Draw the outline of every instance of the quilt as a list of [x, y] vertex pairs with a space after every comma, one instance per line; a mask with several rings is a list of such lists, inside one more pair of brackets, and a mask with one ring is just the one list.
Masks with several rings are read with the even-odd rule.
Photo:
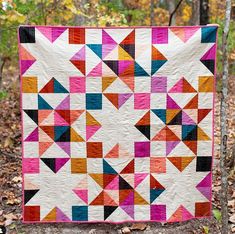
[[216, 43], [217, 26], [174, 27], [116, 27], [98, 28], [94, 27], [20, 26], [18, 32], [21, 86], [23, 196], [23, 222], [132, 222], [144, 221], [165, 222], [178, 222], [196, 218], [209, 217], [211, 213], [211, 197], [213, 145], [213, 128]]

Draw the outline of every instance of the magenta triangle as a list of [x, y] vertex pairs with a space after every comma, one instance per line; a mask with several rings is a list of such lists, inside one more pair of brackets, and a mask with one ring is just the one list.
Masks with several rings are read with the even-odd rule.
[[181, 78], [169, 91], [169, 93], [182, 93], [183, 91], [183, 78]]
[[215, 59], [216, 49], [216, 45], [214, 44], [203, 56], [201, 59], [201, 61], [206, 60], [214, 60]]
[[182, 124], [185, 125], [195, 125], [195, 123], [183, 110], [182, 112]]
[[57, 173], [66, 163], [70, 158], [56, 158], [55, 168], [56, 172]]
[[39, 140], [38, 133], [38, 126], [37, 128], [32, 131], [34, 132], [31, 132], [29, 136], [25, 139], [25, 141], [34, 142]]
[[21, 75], [23, 75], [29, 68], [36, 60], [21, 60]]
[[61, 27], [52, 27], [52, 33], [51, 31], [52, 37], [51, 35], [52, 41], [53, 42], [68, 28], [64, 27], [65, 28]]
[[134, 219], [134, 205], [123, 205], [125, 206], [121, 205], [120, 207], [132, 218]]
[[71, 59], [71, 61], [78, 61], [76, 60], [81, 61], [85, 61], [85, 46], [83, 46]]
[[117, 44], [117, 42], [115, 42], [113, 38], [103, 29], [102, 32], [102, 44]]
[[170, 152], [181, 142], [179, 141], [166, 141], [166, 155], [170, 154]]
[[65, 221], [71, 221], [60, 209], [56, 207], [56, 221], [60, 221], [58, 222]]
[[88, 203], [88, 190], [83, 189], [85, 190], [75, 189], [73, 190], [75, 194], [76, 193], [77, 196], [86, 203]]
[[134, 205], [134, 191], [130, 192], [130, 193], [126, 199], [121, 203], [121, 206], [125, 206]]
[[168, 95], [167, 96], [167, 109], [181, 109], [172, 98]]

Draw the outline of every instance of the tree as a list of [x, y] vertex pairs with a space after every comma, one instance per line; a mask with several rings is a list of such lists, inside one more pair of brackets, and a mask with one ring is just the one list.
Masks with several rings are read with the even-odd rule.
[[228, 85], [228, 57], [227, 42], [229, 30], [231, 10], [231, 0], [226, 0], [226, 7], [225, 22], [223, 31], [222, 42], [223, 64], [222, 88], [221, 97], [221, 115], [220, 113], [221, 119], [220, 118], [221, 128], [221, 138], [220, 159], [221, 181], [221, 196], [220, 200], [221, 204], [222, 222], [222, 234], [227, 234], [228, 232], [228, 212], [227, 203], [228, 205], [227, 190], [228, 186], [227, 181], [226, 160], [227, 152], [227, 117], [226, 113], [227, 107]]
[[209, 23], [209, 0], [200, 0], [200, 25], [205, 25]]

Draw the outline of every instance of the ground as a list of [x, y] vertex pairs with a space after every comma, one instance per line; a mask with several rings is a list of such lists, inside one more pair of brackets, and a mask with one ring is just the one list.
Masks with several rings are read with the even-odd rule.
[[[168, 224], [154, 223], [148, 223], [135, 225], [128, 223], [118, 225], [110, 224], [32, 224], [21, 224], [21, 217], [21, 144], [19, 99], [19, 81], [15, 73], [8, 72], [4, 84], [4, 88], [7, 92], [4, 98], [0, 96], [0, 183], [1, 187], [0, 194], [0, 225], [6, 226], [9, 234], [31, 234], [44, 233], [49, 234], [66, 233], [70, 234], [77, 233], [98, 234], [107, 233], [152, 233], [173, 234], [182, 233], [180, 234], [220, 233], [220, 226], [219, 218], [215, 215], [217, 218], [194, 220], [181, 223]], [[220, 210], [219, 197], [219, 192], [221, 188], [219, 164], [219, 158], [220, 130], [219, 126], [220, 112], [220, 95], [218, 91], [216, 95], [215, 128], [215, 156], [213, 168], [213, 209]], [[231, 155], [231, 151], [235, 135], [235, 121], [234, 117], [235, 109], [235, 77], [232, 77], [229, 84], [228, 113], [229, 134], [228, 139], [228, 155]], [[228, 202], [230, 221], [230, 231], [235, 231], [234, 217], [235, 213], [235, 195], [233, 182], [234, 180], [234, 170], [228, 168], [229, 177]]]

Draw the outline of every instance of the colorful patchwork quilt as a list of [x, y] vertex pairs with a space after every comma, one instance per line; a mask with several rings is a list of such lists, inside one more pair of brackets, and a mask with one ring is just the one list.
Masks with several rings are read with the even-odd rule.
[[180, 222], [194, 218], [209, 217], [211, 212], [211, 173], [213, 153], [213, 115], [216, 45], [217, 26], [179, 27], [123, 27], [118, 28], [19, 26], [19, 46], [21, 86], [22, 134], [23, 160], [23, 222], [123, 222], [130, 221]]

